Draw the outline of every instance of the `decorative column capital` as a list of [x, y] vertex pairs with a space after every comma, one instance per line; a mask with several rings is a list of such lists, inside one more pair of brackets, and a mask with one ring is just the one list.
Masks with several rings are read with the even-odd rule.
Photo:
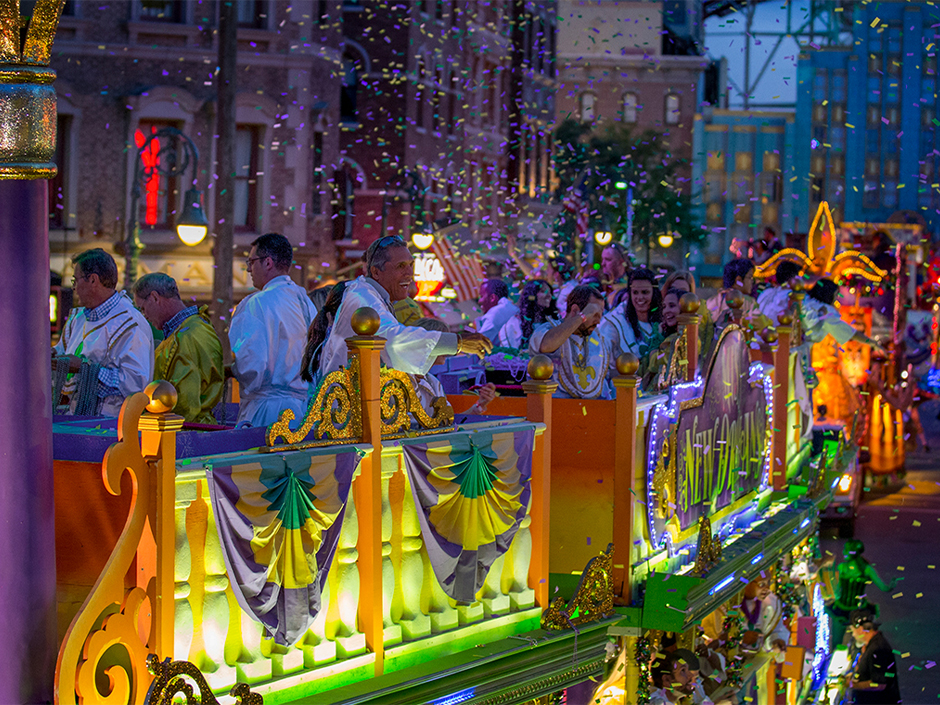
[[49, 68], [52, 44], [65, 0], [37, 0], [22, 48], [20, 39], [21, 21], [18, 1], [0, 3], [0, 179], [47, 179], [55, 176], [58, 170], [52, 160], [55, 152], [57, 115], [55, 90], [52, 86], [57, 73]]

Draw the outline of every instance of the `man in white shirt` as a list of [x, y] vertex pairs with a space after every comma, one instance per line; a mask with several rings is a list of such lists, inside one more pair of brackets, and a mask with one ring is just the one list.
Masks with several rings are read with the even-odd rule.
[[757, 304], [760, 311], [776, 326], [778, 320], [778, 315], [782, 313], [788, 308], [791, 293], [790, 282], [800, 274], [801, 268], [799, 264], [784, 259], [777, 266], [775, 273], [775, 286], [766, 288], [757, 298]]
[[509, 298], [509, 290], [505, 281], [497, 278], [491, 278], [483, 281], [480, 287], [479, 303], [485, 314], [476, 319], [475, 325], [478, 332], [491, 340], [496, 340], [504, 325], [518, 312], [518, 308]]
[[282, 234], [268, 233], [254, 240], [245, 263], [257, 292], [252, 293], [238, 304], [233, 315], [229, 335], [234, 360], [232, 370], [240, 385], [239, 426], [268, 426], [278, 419], [283, 410], [292, 409], [297, 420], [305, 416], [307, 401], [307, 383], [300, 378], [301, 366], [309, 326], [317, 312], [305, 290], [288, 277], [294, 254], [291, 244]]
[[567, 316], [560, 322], [546, 322], [536, 327], [530, 339], [529, 347], [532, 354], [547, 354], [552, 360], [555, 367], [553, 377], [559, 384], [559, 389], [555, 396], [588, 399], [600, 398], [607, 399], [612, 398], [611, 388], [607, 381], [611, 355], [610, 344], [598, 328], [604, 310], [603, 295], [594, 287], [582, 285], [575, 288], [568, 298]]
[[[150, 326], [125, 293], [116, 291], [117, 268], [113, 258], [101, 248], [95, 248], [76, 255], [72, 260], [74, 264], [73, 289], [84, 306], [73, 311], [54, 350], [57, 357], [68, 356], [70, 373], [80, 372], [83, 361], [98, 365], [96, 389], [98, 414], [117, 417], [125, 398], [137, 392], [142, 392], [152, 379], [154, 363], [154, 342]], [[63, 395], [69, 397], [69, 413], [75, 413], [80, 379], [79, 375], [69, 380], [62, 389]]]
[[381, 360], [386, 366], [414, 375], [425, 375], [438, 356], [468, 353], [483, 356], [493, 349], [489, 339], [478, 333], [454, 333], [425, 330], [419, 327], [402, 325], [395, 316], [392, 304], [406, 298], [414, 280], [414, 258], [400, 236], [384, 236], [371, 244], [366, 254], [366, 266], [370, 276], [360, 276], [346, 287], [329, 336], [324, 345], [320, 366], [322, 377], [349, 364], [346, 339], [355, 335], [351, 321], [356, 309], [369, 306], [379, 314], [380, 325], [376, 335], [386, 339], [386, 344], [381, 353]]

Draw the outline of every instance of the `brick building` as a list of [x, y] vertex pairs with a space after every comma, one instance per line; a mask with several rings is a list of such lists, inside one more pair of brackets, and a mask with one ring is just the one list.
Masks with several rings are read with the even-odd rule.
[[550, 132], [553, 120], [554, 56], [554, 3], [517, 0], [425, 0], [398, 3], [345, 2], [343, 6], [344, 43], [344, 82], [341, 115], [341, 155], [336, 174], [334, 238], [350, 263], [380, 232], [408, 234], [431, 223], [459, 220], [476, 243], [496, 242], [505, 227], [520, 228], [539, 218], [549, 190]]
[[[558, 54], [559, 72], [556, 110], [558, 120], [572, 118], [596, 124], [600, 128], [612, 123], [622, 123], [638, 133], [651, 129], [666, 133], [669, 152], [689, 164], [692, 158], [692, 135], [701, 79], [707, 64], [706, 59], [698, 54], [701, 23], [701, 2], [627, 2], [611, 0], [560, 0], [558, 6]], [[684, 193], [692, 193], [691, 171], [690, 167], [680, 174], [680, 187]], [[674, 260], [673, 253], [657, 253], [662, 257]]]
[[[126, 236], [137, 147], [145, 135], [164, 125], [176, 126], [193, 139], [200, 156], [196, 180], [210, 224], [216, 223], [214, 177], [218, 3], [214, 0], [136, 0], [110, 3], [68, 2], [54, 44], [52, 66], [57, 72], [59, 177], [50, 184], [52, 269], [70, 276], [69, 255], [96, 245], [112, 251]], [[338, 162], [341, 61], [340, 0], [251, 1], [239, 2], [235, 210], [236, 265], [234, 269], [236, 298], [251, 289], [240, 260], [254, 236], [270, 231], [283, 232], [297, 248], [298, 280], [303, 281], [335, 258], [330, 242], [330, 196], [323, 176], [324, 165]], [[173, 218], [191, 178], [188, 173], [172, 182], [162, 178], [155, 191], [141, 198], [139, 213], [144, 245], [139, 272], [164, 271], [175, 277], [186, 294], [204, 300], [211, 290], [213, 266], [211, 236], [194, 248], [182, 245], [173, 231]]]

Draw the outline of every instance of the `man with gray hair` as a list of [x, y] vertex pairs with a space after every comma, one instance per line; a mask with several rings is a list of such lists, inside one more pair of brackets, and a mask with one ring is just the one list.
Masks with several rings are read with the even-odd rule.
[[174, 411], [184, 417], [187, 422], [209, 424], [217, 423], [211, 412], [222, 399], [224, 384], [224, 369], [221, 343], [208, 318], [206, 305], [200, 309], [194, 305], [187, 306], [181, 299], [176, 281], [165, 273], [149, 273], [137, 280], [133, 287], [135, 303], [144, 316], [154, 327], [163, 331], [164, 339], [155, 350], [154, 379], [165, 379], [174, 385], [178, 393], [178, 401]]
[[365, 257], [368, 276], [360, 276], [347, 286], [331, 332], [324, 346], [320, 369], [323, 376], [348, 365], [346, 338], [355, 335], [351, 323], [354, 312], [361, 307], [371, 307], [380, 316], [380, 326], [376, 335], [387, 340], [381, 355], [382, 362], [387, 366], [410, 374], [425, 375], [438, 356], [470, 353], [482, 356], [492, 350], [492, 343], [483, 335], [476, 333], [458, 334], [429, 330], [401, 324], [395, 317], [393, 304], [406, 298], [414, 279], [414, 259], [401, 236], [385, 236], [373, 242], [368, 249]]
[[[125, 293], [116, 291], [118, 273], [114, 259], [100, 247], [79, 253], [72, 258], [74, 266], [72, 286], [82, 305], [72, 312], [54, 349], [53, 369], [57, 368], [58, 360], [69, 359], [69, 373], [95, 373], [97, 402], [93, 405], [98, 413], [108, 416], [118, 416], [125, 398], [144, 389], [153, 378], [154, 343], [150, 327]], [[85, 405], [83, 389], [90, 391], [89, 382], [78, 375], [65, 382], [61, 392], [69, 401], [69, 413], [75, 413], [80, 400]]]

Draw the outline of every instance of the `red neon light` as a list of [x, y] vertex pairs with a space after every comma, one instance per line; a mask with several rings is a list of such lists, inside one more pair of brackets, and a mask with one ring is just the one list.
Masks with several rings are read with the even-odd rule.
[[[145, 222], [149, 225], [156, 225], [158, 216], [160, 176], [156, 171], [159, 160], [160, 141], [156, 138], [151, 140], [146, 150], [140, 155], [146, 169], [152, 172], [145, 185]], [[147, 139], [144, 133], [138, 128], [134, 137], [138, 150], [143, 147]], [[157, 133], [156, 126], [151, 126], [151, 133]]]

